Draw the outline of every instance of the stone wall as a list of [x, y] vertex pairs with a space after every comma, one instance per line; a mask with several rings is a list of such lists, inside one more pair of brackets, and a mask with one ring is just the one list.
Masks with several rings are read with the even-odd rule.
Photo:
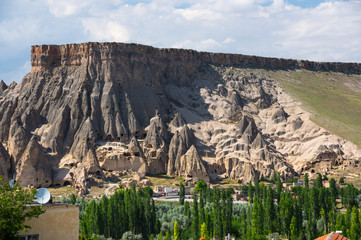
[[63, 239], [71, 240], [75, 240], [79, 238], [79, 210], [78, 206], [73, 205], [55, 204], [47, 204], [42, 207], [46, 212], [38, 217], [25, 222], [25, 224], [31, 226], [31, 228], [28, 232], [21, 231], [18, 235], [28, 235], [39, 234], [39, 240], [65, 240]]

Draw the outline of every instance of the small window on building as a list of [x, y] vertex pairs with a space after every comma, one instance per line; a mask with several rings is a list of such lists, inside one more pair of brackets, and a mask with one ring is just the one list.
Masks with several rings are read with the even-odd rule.
[[33, 235], [28, 235], [20, 236], [20, 239], [23, 240], [39, 240], [39, 234], [31, 234]]

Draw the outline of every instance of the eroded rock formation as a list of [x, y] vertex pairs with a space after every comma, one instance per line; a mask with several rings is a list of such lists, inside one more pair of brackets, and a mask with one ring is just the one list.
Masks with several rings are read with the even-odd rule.
[[[56, 46], [52, 45], [33, 46], [31, 52], [32, 70], [21, 83], [8, 86], [0, 82], [0, 141], [5, 145], [0, 147], [0, 174], [10, 176], [10, 158], [14, 161], [16, 179], [22, 185], [42, 186], [71, 184], [77, 187], [80, 194], [84, 194], [92, 176], [103, 177], [104, 172], [130, 170], [144, 174], [160, 174], [177, 175], [207, 180], [228, 177], [244, 182], [252, 181], [260, 176], [271, 177], [274, 171], [278, 171], [284, 179], [293, 177], [306, 166], [307, 162], [327, 155], [338, 160], [358, 158], [361, 154], [354, 145], [330, 133], [311, 122], [308, 114], [279, 87], [276, 80], [247, 71], [243, 67], [252, 67], [274, 69], [301, 69], [361, 73], [361, 65], [354, 63], [321, 63], [229, 54], [200, 53], [192, 50], [170, 49], [160, 49], [134, 44], [102, 43], [86, 43]], [[320, 145], [326, 145], [323, 152]]]

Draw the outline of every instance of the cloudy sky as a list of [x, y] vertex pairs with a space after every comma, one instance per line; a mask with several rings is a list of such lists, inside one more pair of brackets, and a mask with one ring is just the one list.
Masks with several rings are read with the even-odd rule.
[[1, 0], [0, 7], [0, 78], [9, 83], [13, 81], [19, 82], [30, 70], [30, 45], [77, 43], [93, 41], [102, 42], [132, 42], [161, 47], [189, 48], [204, 51], [238, 53], [252, 55], [326, 61], [361, 62], [361, 0], [336, 1], [324, 0], [135, 0]]

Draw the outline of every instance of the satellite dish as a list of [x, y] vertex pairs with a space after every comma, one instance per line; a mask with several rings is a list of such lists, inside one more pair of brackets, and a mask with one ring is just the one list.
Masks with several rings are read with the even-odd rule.
[[13, 179], [12, 178], [9, 182], [10, 187], [13, 188], [14, 184], [15, 186], [16, 181]]
[[36, 196], [35, 194], [36, 199], [35, 201], [40, 204], [46, 204], [51, 199], [51, 195], [48, 189], [46, 188], [39, 188], [37, 191]]

